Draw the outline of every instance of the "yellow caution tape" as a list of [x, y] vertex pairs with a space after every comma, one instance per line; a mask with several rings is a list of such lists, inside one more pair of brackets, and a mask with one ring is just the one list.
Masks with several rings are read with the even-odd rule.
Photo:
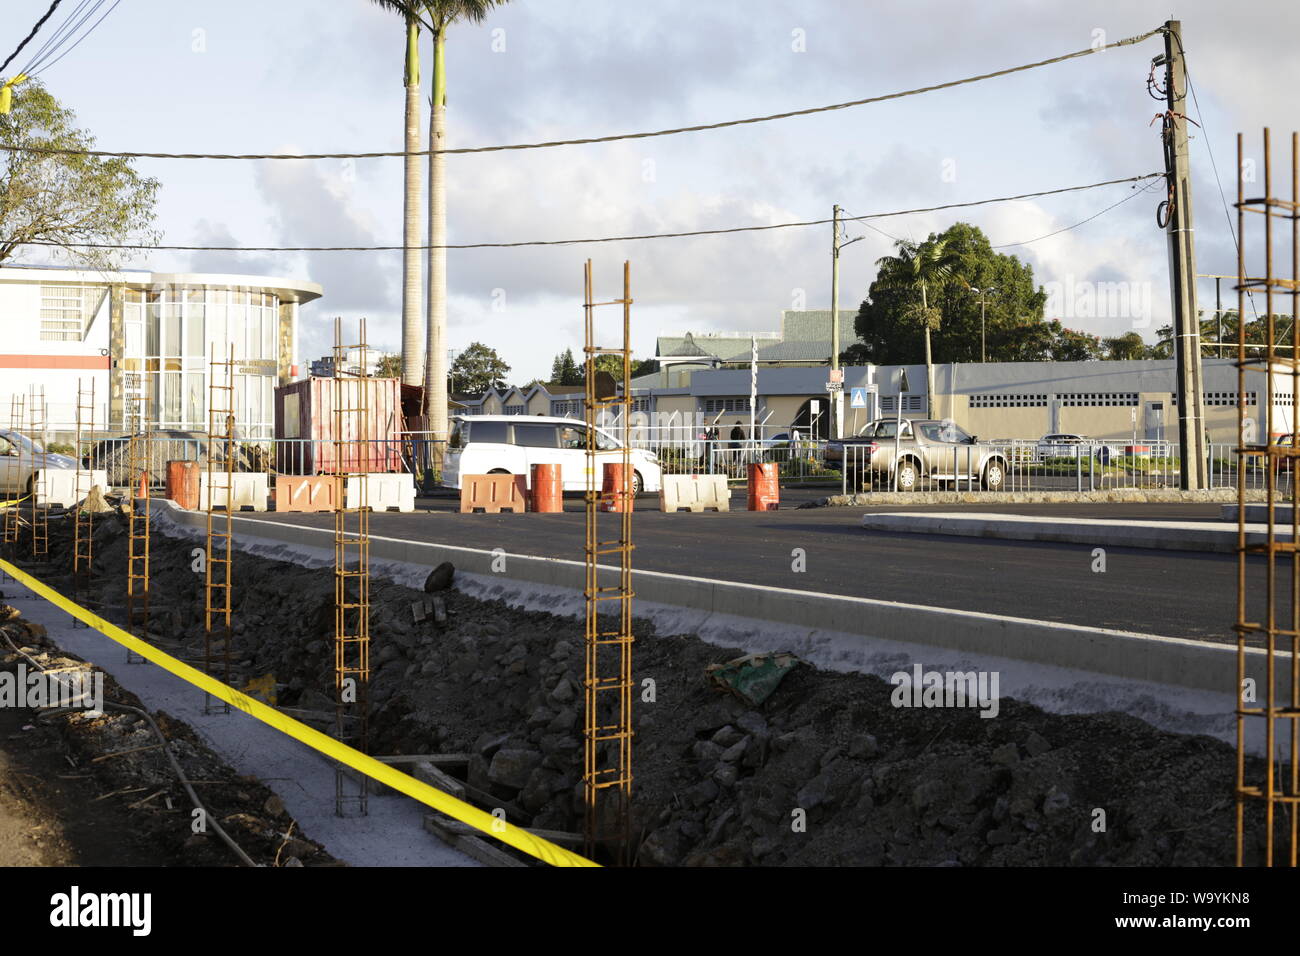
[[548, 864], [559, 866], [598, 866], [594, 862], [451, 796], [292, 718], [172, 657], [82, 607], [7, 561], [0, 559], [0, 568], [43, 598], [104, 635], [182, 679], [268, 725], [296, 739], [319, 752], [527, 854]]
[[21, 73], [0, 85], [0, 114], [6, 114], [10, 113], [12, 100], [12, 88], [27, 79], [26, 74]]
[[0, 502], [0, 508], [10, 507], [18, 504], [26, 500], [30, 495], [26, 495], [20, 498], [8, 500], [9, 501]]

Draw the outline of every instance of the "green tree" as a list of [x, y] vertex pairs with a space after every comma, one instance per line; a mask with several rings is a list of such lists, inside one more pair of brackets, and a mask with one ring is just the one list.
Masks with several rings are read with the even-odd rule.
[[389, 353], [382, 355], [376, 367], [376, 377], [391, 378], [402, 378], [403, 362], [401, 354]]
[[567, 349], [561, 354], [556, 356], [553, 362], [551, 374], [551, 382], [561, 385], [572, 386], [583, 384], [583, 373], [575, 361], [571, 349]]
[[1119, 336], [1102, 339], [1101, 344], [1105, 358], [1109, 360], [1139, 360], [1147, 357], [1147, 347], [1140, 334], [1134, 331], [1130, 331]]
[[906, 249], [898, 256], [886, 257], [859, 310], [854, 329], [860, 341], [846, 347], [842, 360], [849, 364], [917, 364], [925, 361], [925, 328], [916, 319], [928, 308], [933, 351], [945, 362], [978, 362], [981, 357], [981, 296], [971, 288], [993, 289], [984, 295], [987, 352], [989, 361], [1016, 361], [1033, 354], [1051, 355], [1058, 334], [1042, 320], [1047, 294], [1035, 287], [1032, 269], [1015, 256], [997, 253], [979, 228], [959, 221], [940, 234], [931, 234], [926, 243], [941, 239], [952, 258], [948, 275], [933, 277], [927, 284], [923, 304], [919, 289], [895, 260], [905, 259]]
[[392, 0], [390, 7], [423, 26], [433, 40], [433, 72], [430, 117], [429, 193], [426, 363], [424, 403], [430, 431], [438, 438], [447, 435], [446, 393], [447, 383], [445, 346], [447, 315], [446, 286], [446, 212], [445, 157], [439, 150], [445, 149], [446, 109], [446, 67], [445, 44], [448, 29], [456, 22], [481, 22], [492, 8], [502, 4], [507, 0]]
[[[152, 228], [159, 181], [139, 175], [131, 159], [108, 157], [38, 153], [21, 149], [4, 151], [3, 171], [0, 175], [0, 263], [13, 258], [25, 244], [36, 242], [52, 244], [71, 262], [87, 268], [111, 270], [120, 266], [125, 254], [119, 250], [84, 248], [78, 244], [156, 244], [161, 234]], [[93, 149], [96, 140], [89, 132], [75, 127], [75, 113], [61, 106], [38, 80], [29, 79], [15, 92], [11, 112], [0, 116], [0, 143], [14, 147], [41, 147], [80, 150]]]
[[451, 368], [452, 389], [458, 392], [479, 393], [493, 387], [502, 388], [506, 387], [505, 379], [511, 369], [494, 350], [478, 342], [474, 342], [459, 354]]
[[414, 154], [420, 150], [420, 105], [419, 22], [407, 4], [396, 0], [371, 0], [377, 5], [402, 17], [405, 29], [404, 84], [405, 97], [404, 116], [404, 201], [403, 234], [402, 363], [404, 385], [422, 385], [425, 366], [424, 346], [427, 334], [421, 315], [421, 268], [419, 244], [421, 194], [422, 190], [420, 157]]
[[881, 257], [877, 262], [878, 269], [877, 282], [904, 293], [906, 303], [902, 312], [906, 320], [920, 328], [923, 336], [926, 371], [927, 416], [933, 417], [933, 373], [932, 332], [941, 327], [943, 314], [941, 309], [930, 305], [929, 292], [932, 287], [938, 287], [952, 277], [961, 264], [961, 252], [944, 236], [931, 236], [925, 243], [897, 240], [898, 255]]

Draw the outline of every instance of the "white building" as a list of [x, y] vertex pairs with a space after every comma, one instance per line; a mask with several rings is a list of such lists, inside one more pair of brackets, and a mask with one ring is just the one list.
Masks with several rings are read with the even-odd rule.
[[44, 389], [49, 430], [68, 431], [75, 425], [78, 390], [94, 381], [97, 430], [122, 431], [129, 426], [131, 402], [139, 399], [148, 428], [204, 431], [207, 427], [210, 362], [234, 359], [234, 404], [239, 433], [246, 438], [269, 437], [273, 434], [273, 388], [299, 376], [297, 350], [299, 306], [322, 296], [320, 285], [300, 280], [256, 276], [135, 271], [105, 272], [45, 267], [0, 267], [0, 428], [10, 427], [12, 397], [28, 398], [31, 388]]

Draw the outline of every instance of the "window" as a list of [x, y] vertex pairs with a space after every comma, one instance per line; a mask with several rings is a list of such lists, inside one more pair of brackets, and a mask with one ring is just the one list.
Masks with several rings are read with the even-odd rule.
[[701, 400], [701, 410], [707, 414], [714, 414], [722, 412], [748, 412], [749, 406], [749, 397], [734, 397], [732, 398], [713, 398]]
[[1068, 393], [1056, 395], [1062, 406], [1083, 406], [1100, 407], [1123, 406], [1137, 406], [1139, 402], [1138, 393]]
[[59, 286], [41, 286], [40, 337], [41, 341], [83, 341], [85, 336], [107, 293], [107, 288], [61, 285]]
[[583, 410], [583, 400], [552, 400], [550, 404], [550, 411], [552, 416], [557, 417], [581, 417]]
[[508, 431], [509, 427], [508, 423], [499, 421], [481, 421], [474, 424], [472, 438], [475, 443], [488, 443], [509, 444]]
[[969, 395], [969, 408], [1034, 407], [1048, 407], [1048, 396], [1044, 394], [998, 393], [981, 393]]
[[514, 444], [525, 447], [546, 448], [557, 448], [557, 429], [556, 425], [537, 424], [521, 425], [514, 425]]
[[526, 411], [525, 405], [521, 404], [505, 405], [503, 412], [506, 415], [524, 415]]
[[[924, 395], [903, 395], [903, 405], [902, 412], [907, 413], [920, 413], [924, 411]], [[898, 413], [898, 396], [885, 396], [880, 398], [882, 413], [889, 412]]]
[[923, 436], [927, 441], [943, 443], [970, 443], [970, 436], [959, 427], [952, 423], [929, 423], [918, 426]]

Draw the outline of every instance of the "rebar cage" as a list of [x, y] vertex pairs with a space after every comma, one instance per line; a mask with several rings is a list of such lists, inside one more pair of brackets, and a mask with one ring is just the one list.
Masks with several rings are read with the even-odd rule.
[[[234, 374], [237, 362], [232, 344], [223, 359], [213, 356], [210, 362], [209, 385], [209, 413], [206, 455], [205, 538], [205, 633], [204, 650], [205, 672], [210, 676], [218, 676], [223, 683], [230, 684], [230, 645], [232, 636], [234, 468], [236, 453]], [[205, 693], [205, 712], [229, 713], [230, 705]]]
[[[1293, 476], [1300, 457], [1300, 436], [1294, 414], [1300, 407], [1300, 336], [1284, 331], [1274, 308], [1277, 296], [1289, 296], [1292, 321], [1300, 303], [1300, 150], [1296, 133], [1291, 137], [1291, 200], [1273, 196], [1269, 130], [1263, 130], [1263, 195], [1247, 199], [1245, 189], [1252, 167], [1245, 162], [1242, 136], [1238, 134], [1237, 232], [1238, 236], [1238, 340], [1237, 344], [1239, 445], [1236, 451], [1238, 477], [1236, 736], [1236, 864], [1297, 865], [1297, 805], [1300, 801], [1300, 764], [1297, 760], [1300, 711], [1300, 521], [1291, 481], [1279, 481], [1281, 474]], [[1248, 533], [1249, 517], [1245, 492], [1248, 474], [1262, 470], [1266, 492], [1264, 541]], [[1290, 278], [1279, 277], [1274, 246], [1274, 220], [1290, 223]], [[1262, 347], [1248, 356], [1246, 308], [1257, 309], [1256, 291], [1263, 293]], [[1264, 377], [1264, 435], [1258, 435], [1259, 423], [1247, 416], [1247, 394], [1258, 386], [1256, 375]], [[1261, 215], [1263, 262], [1248, 256], [1247, 213]], [[1247, 750], [1263, 743], [1263, 779], [1247, 780]], [[1263, 810], [1262, 848], [1246, 838], [1253, 830], [1247, 806]], [[1290, 406], [1290, 420], [1279, 414], [1278, 407]]]
[[[633, 494], [634, 480], [628, 439], [621, 440], [618, 458], [599, 453], [598, 428], [602, 411], [618, 409], [625, 424], [630, 414], [630, 264], [623, 262], [623, 297], [605, 302], [594, 302], [591, 259], [584, 268], [584, 326], [586, 442], [585, 629], [584, 791], [586, 855], [593, 858], [599, 846], [608, 847], [618, 865], [628, 864], [630, 851], [630, 807], [632, 784], [632, 589], [631, 573]], [[599, 345], [595, 312], [600, 306], [622, 306], [621, 346]], [[621, 370], [622, 390], [602, 388], [597, 358], [604, 355], [617, 356]], [[614, 512], [618, 529], [616, 537], [602, 538], [601, 507]], [[622, 467], [602, 500], [603, 464], [617, 460]], [[617, 567], [601, 567], [602, 558], [617, 559]]]

